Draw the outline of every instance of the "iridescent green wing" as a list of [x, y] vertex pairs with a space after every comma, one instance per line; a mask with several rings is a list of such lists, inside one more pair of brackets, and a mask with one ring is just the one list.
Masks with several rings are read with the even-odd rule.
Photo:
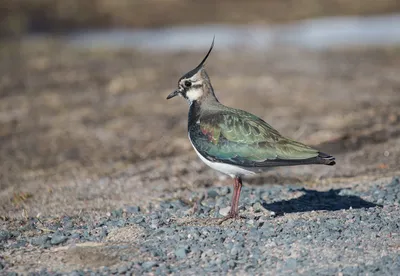
[[256, 165], [256, 163], [262, 163], [268, 160], [299, 160], [311, 158], [318, 156], [318, 151], [300, 143], [283, 137], [278, 132], [265, 122], [259, 118], [247, 112], [239, 110], [225, 111], [201, 116], [197, 126], [192, 128], [191, 133], [192, 143], [196, 146], [197, 150], [210, 159], [225, 160], [235, 164], [244, 165]]

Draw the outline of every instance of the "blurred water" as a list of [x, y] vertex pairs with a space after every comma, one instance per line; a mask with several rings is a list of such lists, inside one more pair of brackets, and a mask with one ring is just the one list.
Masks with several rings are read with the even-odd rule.
[[209, 47], [213, 36], [215, 35], [218, 48], [247, 47], [258, 49], [264, 49], [274, 46], [291, 46], [312, 49], [325, 49], [338, 47], [359, 46], [371, 46], [394, 45], [400, 44], [400, 14], [369, 17], [333, 17], [300, 21], [296, 23], [270, 26], [252, 25], [204, 25], [150, 29], [123, 30], [118, 29], [103, 31], [92, 31], [73, 33], [67, 37], [68, 42], [81, 47], [136, 48], [166, 51], [171, 50], [203, 50]]

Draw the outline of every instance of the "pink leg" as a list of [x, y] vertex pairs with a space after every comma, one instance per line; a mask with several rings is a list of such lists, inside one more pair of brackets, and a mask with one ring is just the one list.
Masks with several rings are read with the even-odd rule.
[[242, 185], [242, 181], [240, 177], [235, 177], [234, 181], [234, 188], [232, 198], [231, 208], [227, 216], [226, 216], [222, 219], [221, 223], [229, 219], [238, 219], [240, 218], [239, 213], [238, 206], [239, 208], [239, 201]]
[[234, 189], [232, 199], [231, 209], [228, 215], [229, 216], [232, 218], [239, 218], [239, 213], [238, 209], [239, 205], [239, 200], [242, 186], [242, 182], [240, 177], [235, 177], [234, 181]]

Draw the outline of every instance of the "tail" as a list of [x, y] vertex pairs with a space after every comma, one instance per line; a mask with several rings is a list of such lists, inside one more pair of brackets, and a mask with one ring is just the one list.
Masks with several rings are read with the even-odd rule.
[[316, 157], [318, 161], [318, 163], [326, 165], [328, 165], [332, 166], [336, 164], [335, 159], [336, 158], [332, 156], [321, 152], [317, 152], [320, 154]]

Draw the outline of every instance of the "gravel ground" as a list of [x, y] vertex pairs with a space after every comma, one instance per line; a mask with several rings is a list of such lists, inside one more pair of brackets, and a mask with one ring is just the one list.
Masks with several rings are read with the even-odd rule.
[[[149, 211], [143, 212], [136, 206], [116, 210], [104, 216], [96, 217], [88, 213], [77, 216], [56, 218], [46, 217], [11, 221], [13, 227], [0, 232], [0, 248], [8, 253], [2, 257], [0, 265], [3, 270], [12, 272], [14, 265], [21, 267], [35, 251], [48, 252], [42, 254], [36, 264], [30, 267], [22, 266], [27, 270], [43, 269], [35, 275], [52, 275], [59, 270], [68, 272], [68, 275], [141, 274], [149, 271], [158, 276], [171, 273], [188, 275], [222, 273], [285, 275], [394, 275], [400, 271], [400, 177], [395, 177], [390, 180], [376, 181], [366, 189], [362, 182], [350, 188], [322, 190], [307, 189], [292, 185], [269, 185], [254, 187], [244, 187], [241, 199], [241, 210], [245, 218], [238, 221], [227, 221], [221, 224], [218, 218], [225, 213], [230, 201], [231, 189], [226, 187], [206, 189], [202, 192], [191, 192], [190, 203], [180, 199], [172, 199], [160, 202], [157, 206], [148, 206]], [[54, 269], [55, 262], [58, 267]]]

